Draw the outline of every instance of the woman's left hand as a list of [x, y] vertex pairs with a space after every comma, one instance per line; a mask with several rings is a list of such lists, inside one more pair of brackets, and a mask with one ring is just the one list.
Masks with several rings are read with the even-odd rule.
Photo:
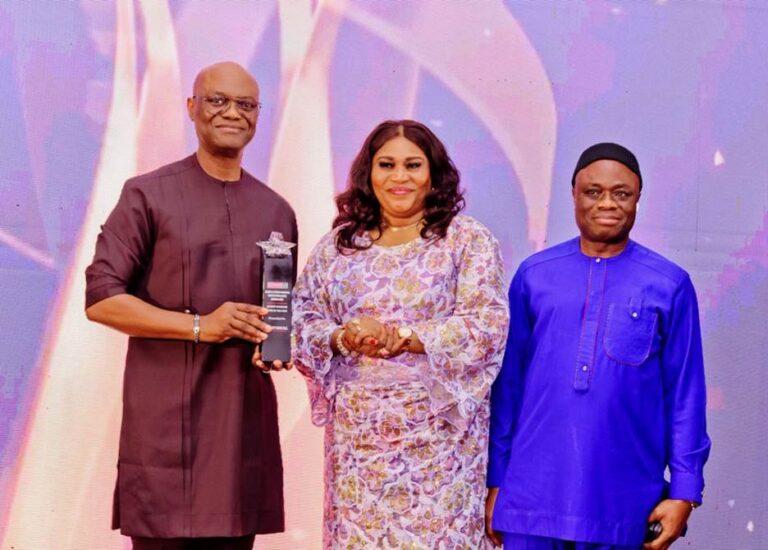
[[387, 335], [386, 332], [386, 327], [373, 317], [360, 317], [348, 321], [344, 326], [342, 336], [345, 346], [350, 350], [369, 357], [379, 357], [379, 350], [384, 347]]
[[378, 352], [378, 356], [384, 358], [391, 358], [399, 355], [404, 352], [409, 351], [409, 347], [411, 343], [411, 337], [401, 337], [399, 334], [399, 327], [394, 325], [385, 326], [387, 335], [383, 347]]
[[414, 342], [418, 342], [418, 337], [411, 332], [406, 338], [399, 335], [399, 326], [385, 324], [372, 317], [360, 317], [347, 322], [344, 327], [344, 342], [349, 349], [372, 358], [392, 358], [408, 351], [420, 351], [412, 349]]

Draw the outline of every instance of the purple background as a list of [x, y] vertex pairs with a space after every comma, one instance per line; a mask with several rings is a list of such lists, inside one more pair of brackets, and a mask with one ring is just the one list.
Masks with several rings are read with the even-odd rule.
[[[709, 394], [708, 422], [713, 448], [706, 474], [705, 506], [695, 512], [689, 535], [676, 546], [706, 549], [768, 548], [768, 424], [768, 345], [768, 177], [768, 5], [758, 0], [581, 1], [507, 1], [505, 6], [530, 41], [550, 83], [557, 120], [546, 242], [555, 243], [575, 235], [569, 180], [580, 150], [597, 141], [619, 141], [634, 151], [640, 160], [645, 186], [634, 238], [679, 263], [692, 274], [701, 304]], [[56, 301], [69, 277], [81, 277], [70, 270], [93, 187], [112, 92], [115, 6], [92, 2], [9, 2], [0, 5], [0, 332], [0, 522], [9, 515], [20, 452], [36, 403], [34, 395], [46, 362], [42, 354], [44, 334], [55, 324]], [[529, 218], [516, 170], [474, 108], [444, 84], [452, 76], [412, 63], [420, 54], [393, 48], [358, 20], [342, 18], [330, 65], [322, 68], [329, 76], [330, 122], [334, 177], [337, 189], [343, 185], [347, 168], [363, 137], [380, 119], [402, 116], [399, 83], [414, 71], [418, 76], [411, 116], [430, 125], [444, 141], [462, 173], [470, 213], [490, 227], [503, 243], [508, 278], [535, 246], [528, 238]], [[264, 108], [257, 135], [244, 162], [257, 177], [266, 178], [281, 114], [281, 26], [274, 3], [199, 3], [171, 1], [170, 10], [181, 37], [184, 13], [210, 5], [210, 22], [241, 9], [245, 18], [256, 8], [269, 22], [249, 58], [249, 67], [261, 83]], [[418, 17], [421, 3], [350, 3], [396, 25], [405, 17]], [[193, 43], [179, 44], [180, 53], [213, 47], [227, 51], [203, 32]], [[473, 50], [473, 43], [457, 43], [438, 29], [434, 38], [448, 51]], [[528, 107], [510, 101], [503, 106], [511, 112]], [[194, 135], [189, 128], [186, 137], [189, 152], [194, 149]], [[487, 79], [495, 79], [494, 62], [488, 62]], [[143, 71], [147, 60], [139, 54], [137, 71]], [[501, 61], [517, 52], [496, 51]], [[178, 109], [184, 98], [167, 98]]]

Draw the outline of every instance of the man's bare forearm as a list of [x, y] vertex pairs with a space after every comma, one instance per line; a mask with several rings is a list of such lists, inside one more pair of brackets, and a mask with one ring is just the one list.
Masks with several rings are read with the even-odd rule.
[[167, 310], [152, 305], [130, 294], [119, 294], [100, 301], [86, 309], [86, 314], [89, 320], [100, 323], [134, 337], [192, 340], [194, 336], [193, 331], [193, 316], [185, 313]]

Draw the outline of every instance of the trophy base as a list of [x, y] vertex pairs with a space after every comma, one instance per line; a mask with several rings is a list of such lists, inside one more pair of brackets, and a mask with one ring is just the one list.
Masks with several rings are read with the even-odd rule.
[[261, 345], [261, 354], [263, 362], [272, 362], [278, 360], [285, 363], [291, 360], [291, 344], [289, 331], [273, 330], [265, 341]]

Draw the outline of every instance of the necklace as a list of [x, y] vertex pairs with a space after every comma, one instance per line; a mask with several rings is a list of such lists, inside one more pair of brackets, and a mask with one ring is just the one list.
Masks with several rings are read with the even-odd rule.
[[415, 222], [407, 225], [399, 226], [385, 225], [384, 228], [392, 231], [393, 232], [398, 232], [410, 228], [417, 226], [423, 222], [423, 217]]

